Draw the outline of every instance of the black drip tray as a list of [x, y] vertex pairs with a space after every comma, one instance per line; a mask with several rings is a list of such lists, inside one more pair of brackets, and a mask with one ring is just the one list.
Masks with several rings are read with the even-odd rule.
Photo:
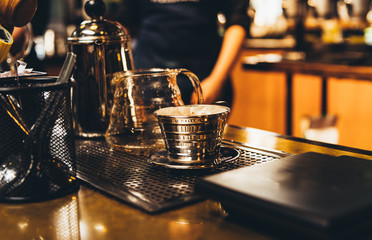
[[233, 161], [222, 163], [217, 168], [192, 170], [170, 169], [150, 163], [145, 156], [134, 156], [121, 151], [113, 150], [109, 148], [104, 140], [76, 140], [78, 171], [78, 177], [89, 184], [104, 192], [136, 207], [148, 213], [158, 213], [169, 209], [176, 208], [189, 203], [202, 200], [203, 198], [194, 192], [195, 182], [202, 177], [213, 174], [238, 168], [272, 161], [280, 158], [288, 154], [265, 151], [248, 147], [240, 144], [224, 141], [223, 146], [237, 149], [240, 153], [239, 157]]

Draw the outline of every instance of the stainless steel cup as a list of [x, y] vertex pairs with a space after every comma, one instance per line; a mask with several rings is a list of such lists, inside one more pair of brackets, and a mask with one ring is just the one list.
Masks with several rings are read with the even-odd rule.
[[177, 167], [192, 168], [198, 167], [201, 168], [208, 168], [220, 163], [220, 147], [221, 147], [223, 131], [226, 124], [227, 118], [230, 112], [230, 108], [218, 105], [209, 105], [203, 104], [201, 105], [189, 105], [163, 108], [156, 111], [154, 113], [158, 120], [166, 146], [167, 152], [167, 157], [170, 163]]

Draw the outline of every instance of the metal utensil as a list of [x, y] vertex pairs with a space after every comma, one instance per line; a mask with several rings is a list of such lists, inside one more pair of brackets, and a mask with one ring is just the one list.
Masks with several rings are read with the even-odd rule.
[[73, 69], [75, 65], [76, 61], [76, 54], [72, 53], [73, 52], [68, 52], [66, 56], [65, 60], [58, 77], [57, 82], [63, 83], [67, 83], [70, 78], [71, 78]]

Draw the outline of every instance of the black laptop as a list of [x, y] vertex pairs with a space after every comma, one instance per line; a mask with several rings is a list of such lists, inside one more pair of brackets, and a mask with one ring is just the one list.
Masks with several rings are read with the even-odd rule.
[[286, 233], [296, 236], [308, 237], [312, 239], [346, 239], [364, 237], [372, 230], [372, 161], [348, 156], [337, 157], [313, 152], [308, 152], [283, 158], [267, 163], [237, 169], [205, 177], [196, 183], [195, 191], [209, 198], [220, 201], [223, 207], [229, 214], [229, 218], [250, 227], [258, 227], [267, 232], [277, 232], [286, 239]]

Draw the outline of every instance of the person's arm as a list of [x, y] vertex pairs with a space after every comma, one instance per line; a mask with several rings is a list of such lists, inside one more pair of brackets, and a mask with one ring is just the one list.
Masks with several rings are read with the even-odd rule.
[[[233, 25], [226, 29], [223, 40], [220, 53], [215, 65], [210, 75], [201, 82], [201, 86], [205, 103], [212, 103], [217, 100], [218, 97], [222, 91], [223, 83], [227, 78], [240, 53], [246, 34], [246, 29], [239, 25]], [[194, 104], [197, 103], [195, 94], [194, 93], [190, 102]]]

